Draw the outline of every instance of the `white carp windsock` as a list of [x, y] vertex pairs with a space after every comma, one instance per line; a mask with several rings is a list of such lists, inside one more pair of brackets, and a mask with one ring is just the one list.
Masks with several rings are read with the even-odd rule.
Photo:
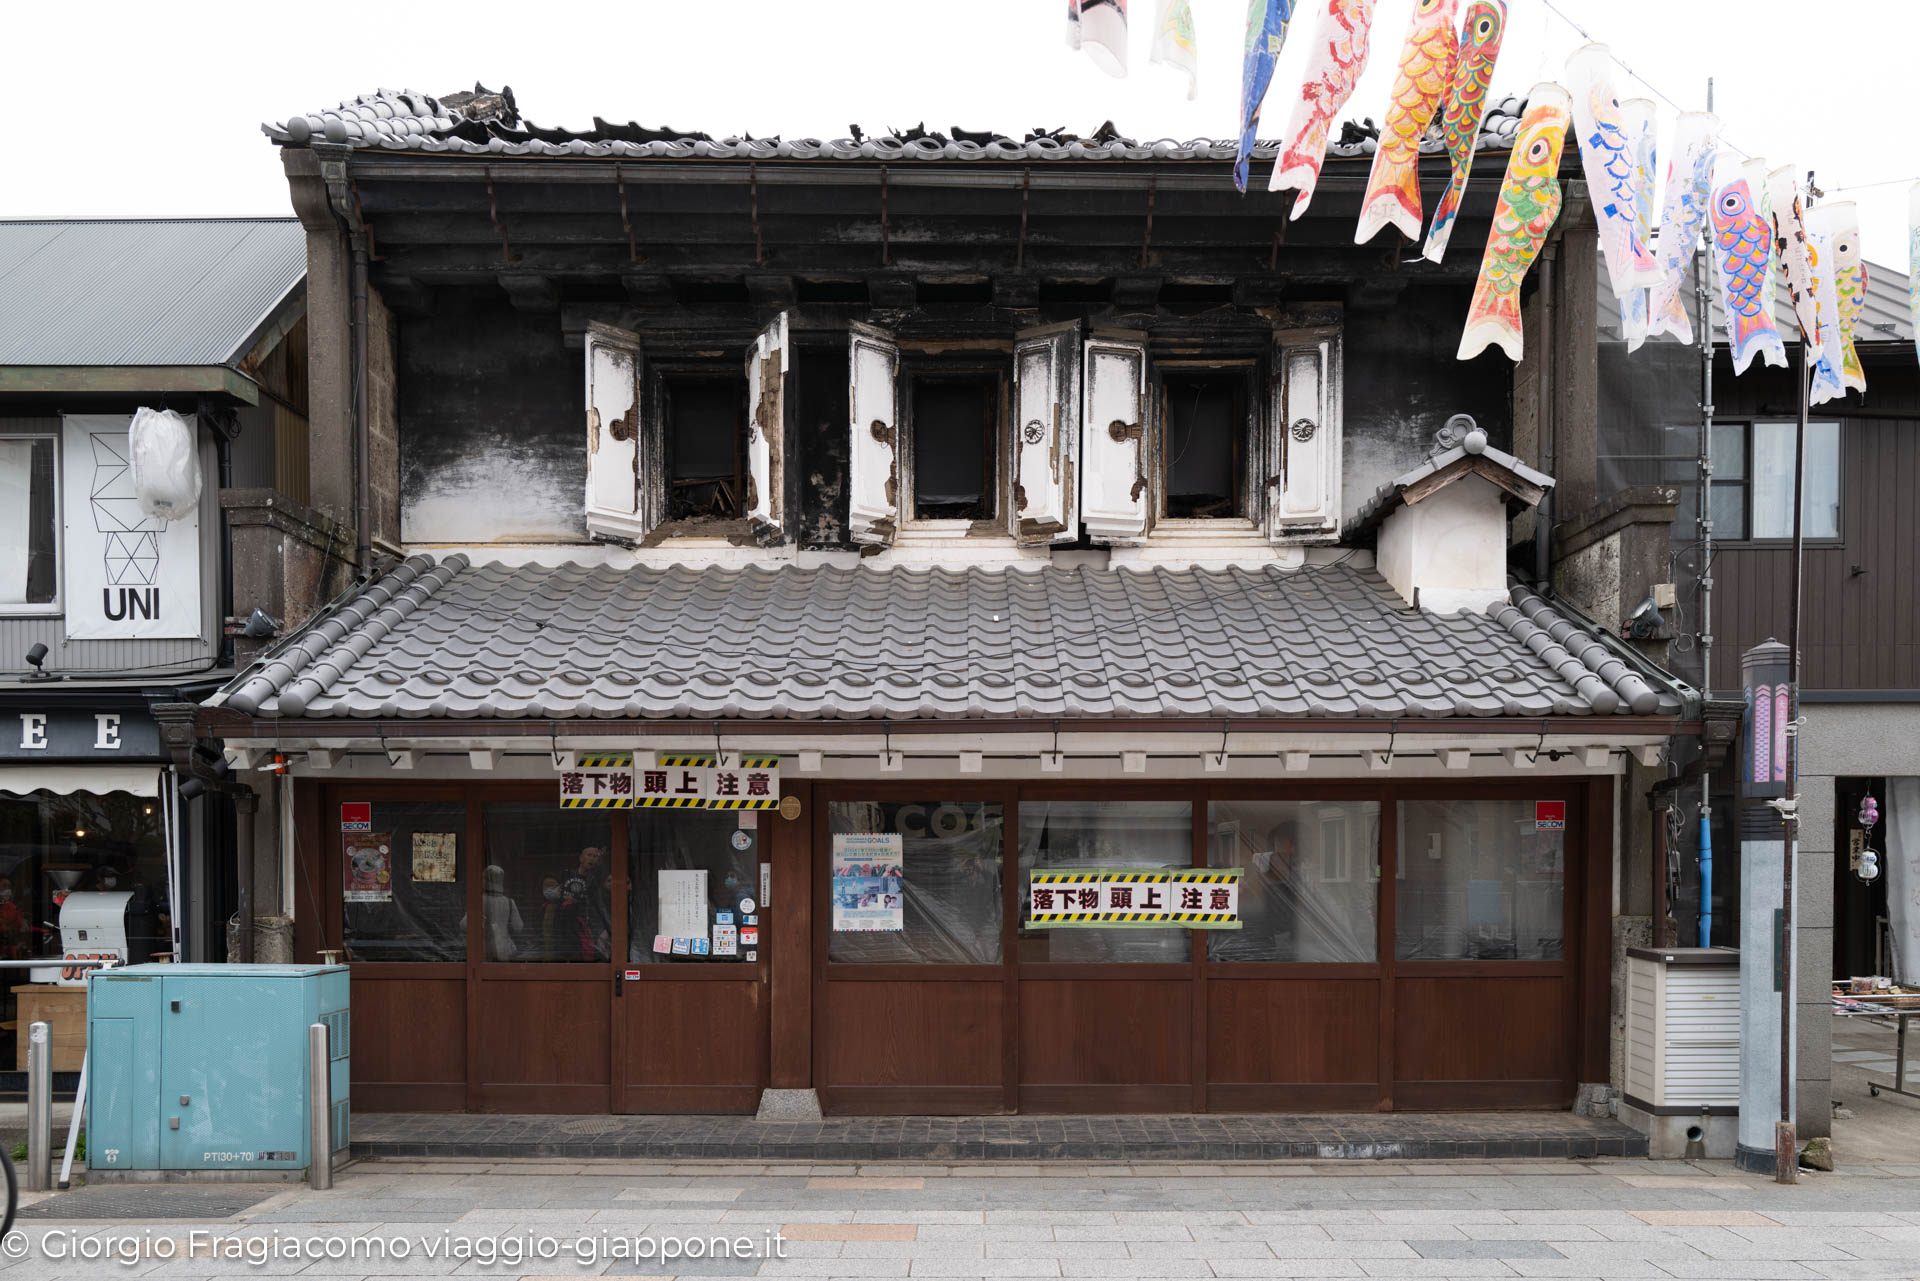
[[[1621, 116], [1633, 159], [1633, 184], [1636, 242], [1651, 247], [1653, 240], [1652, 213], [1655, 167], [1657, 163], [1654, 102], [1645, 98], [1633, 98], [1621, 102]], [[1636, 286], [1617, 299], [1622, 320], [1623, 333], [1629, 353], [1644, 345], [1650, 330], [1650, 289]]]
[[1838, 317], [1838, 296], [1836, 284], [1834, 239], [1837, 223], [1835, 206], [1822, 206], [1804, 211], [1809, 268], [1809, 292], [1818, 318], [1820, 338], [1809, 342], [1808, 354], [1812, 377], [1809, 392], [1809, 405], [1817, 405], [1844, 397], [1846, 389], [1841, 374], [1843, 354]]
[[1909, 201], [1909, 295], [1910, 317], [1916, 349], [1916, 357], [1920, 359], [1920, 182], [1916, 182], [1910, 190]]
[[1569, 57], [1566, 67], [1567, 87], [1572, 99], [1573, 126], [1593, 207], [1612, 291], [1617, 298], [1625, 298], [1630, 290], [1658, 285], [1661, 273], [1650, 247], [1640, 234], [1634, 179], [1635, 155], [1612, 78], [1612, 60], [1606, 45], [1588, 43]]
[[1823, 346], [1825, 339], [1818, 303], [1813, 288], [1812, 266], [1805, 222], [1804, 204], [1791, 166], [1783, 166], [1768, 173], [1766, 181], [1774, 230], [1775, 258], [1784, 272], [1789, 298], [1803, 335], [1810, 344], [1809, 358]]
[[1654, 254], [1663, 274], [1661, 283], [1652, 290], [1649, 301], [1649, 335], [1669, 334], [1686, 344], [1692, 341], [1691, 323], [1684, 304], [1687, 274], [1693, 262], [1712, 193], [1712, 177], [1718, 149], [1719, 119], [1710, 112], [1682, 112], [1675, 124], [1662, 214]]
[[1308, 209], [1324, 162], [1331, 126], [1350, 97], [1368, 61], [1375, 0], [1329, 0], [1318, 17], [1299, 96], [1284, 132], [1285, 141], [1270, 177], [1269, 191], [1297, 189], [1289, 220], [1300, 218]]
[[1857, 328], [1865, 305], [1868, 277], [1862, 251], [1858, 209], [1851, 201], [1842, 201], [1825, 207], [1831, 216], [1833, 271], [1838, 306], [1837, 317], [1839, 333], [1841, 381], [1846, 388], [1864, 393], [1868, 386], [1856, 345]]

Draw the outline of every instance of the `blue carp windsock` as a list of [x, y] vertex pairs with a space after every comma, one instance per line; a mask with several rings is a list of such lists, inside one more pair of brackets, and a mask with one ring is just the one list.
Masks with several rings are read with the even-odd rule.
[[1774, 232], [1774, 253], [1784, 273], [1789, 298], [1802, 333], [1810, 344], [1809, 357], [1824, 345], [1825, 337], [1820, 310], [1813, 286], [1812, 264], [1806, 233], [1804, 204], [1791, 166], [1784, 166], [1769, 172], [1766, 180]]
[[1559, 213], [1563, 201], [1557, 176], [1570, 117], [1568, 93], [1556, 84], [1546, 83], [1533, 86], [1510, 154], [1457, 357], [1464, 361], [1495, 345], [1516, 363], [1523, 357], [1523, 334], [1520, 306], [1520, 287]]
[[1442, 262], [1470, 174], [1488, 101], [1490, 83], [1500, 50], [1506, 19], [1505, 0], [1474, 0], [1468, 7], [1460, 35], [1455, 70], [1442, 115], [1442, 131], [1451, 162], [1451, 181], [1435, 209], [1423, 254], [1429, 261]]
[[1784, 368], [1787, 364], [1784, 344], [1773, 317], [1772, 230], [1770, 219], [1763, 214], [1753, 184], [1755, 166], [1742, 167], [1723, 162], [1713, 191], [1710, 209], [1713, 249], [1727, 321], [1729, 346], [1735, 374], [1744, 373], [1756, 355], [1764, 355], [1767, 363]]
[[1328, 0], [1316, 27], [1299, 96], [1284, 134], [1286, 140], [1269, 179], [1269, 191], [1296, 189], [1299, 193], [1293, 202], [1289, 220], [1300, 218], [1307, 210], [1320, 176], [1332, 123], [1347, 102], [1368, 61], [1375, 0]]
[[[1636, 241], [1651, 246], [1653, 242], [1652, 211], [1654, 190], [1653, 177], [1657, 162], [1655, 120], [1655, 106], [1649, 98], [1634, 98], [1621, 102], [1621, 116], [1633, 157], [1633, 179]], [[1630, 353], [1645, 344], [1650, 328], [1650, 289], [1636, 287], [1617, 299], [1622, 320], [1623, 335]]]
[[1838, 317], [1838, 299], [1834, 244], [1836, 227], [1835, 206], [1820, 206], [1805, 211], [1805, 220], [1809, 265], [1809, 291], [1819, 319], [1821, 337], [1808, 348], [1812, 376], [1808, 404], [1817, 405], [1844, 397], [1846, 390], [1842, 376], [1843, 348]]
[[1454, 22], [1458, 0], [1416, 0], [1381, 130], [1354, 239], [1356, 244], [1365, 244], [1387, 225], [1396, 226], [1408, 241], [1419, 239], [1422, 226], [1422, 203], [1418, 170], [1421, 144], [1452, 83], [1459, 44]]
[[1695, 256], [1699, 234], [1712, 196], [1712, 176], [1718, 148], [1719, 119], [1709, 112], [1682, 112], [1674, 126], [1674, 142], [1667, 174], [1664, 205], [1654, 253], [1663, 274], [1662, 282], [1652, 290], [1649, 300], [1649, 336], [1668, 333], [1684, 344], [1692, 341], [1691, 323], [1683, 301], [1687, 275]]
[[1909, 295], [1910, 317], [1916, 348], [1916, 357], [1920, 359], [1920, 182], [1916, 182], [1910, 190], [1909, 199]]
[[1866, 298], [1868, 275], [1862, 252], [1858, 209], [1851, 201], [1843, 201], [1826, 206], [1832, 219], [1832, 249], [1841, 355], [1840, 373], [1843, 385], [1850, 390], [1867, 391], [1866, 377], [1856, 346], [1857, 331]]
[[1236, 188], [1244, 194], [1249, 179], [1251, 154], [1255, 144], [1262, 106], [1270, 85], [1277, 60], [1285, 44], [1295, 0], [1249, 0], [1246, 41], [1244, 53], [1240, 121], [1241, 126], [1234, 172]]
[[1572, 98], [1573, 123], [1612, 290], [1617, 299], [1626, 297], [1629, 290], [1658, 285], [1661, 274], [1650, 247], [1640, 235], [1634, 175], [1635, 154], [1612, 78], [1612, 61], [1606, 45], [1587, 44], [1570, 56], [1566, 65], [1567, 87]]

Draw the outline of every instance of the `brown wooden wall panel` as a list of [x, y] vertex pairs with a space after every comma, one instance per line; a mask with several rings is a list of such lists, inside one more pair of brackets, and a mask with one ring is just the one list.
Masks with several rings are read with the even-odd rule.
[[351, 1071], [356, 1106], [366, 1110], [461, 1110], [466, 1104], [466, 987], [463, 979], [369, 979], [355, 973], [351, 985]]
[[614, 1004], [625, 1049], [616, 1108], [634, 1111], [699, 1111], [716, 1107], [725, 1111], [751, 1111], [757, 1107], [759, 1092], [768, 1082], [767, 987], [757, 978], [734, 982], [661, 980], [628, 982]]
[[[1564, 1082], [1571, 1097], [1574, 1050], [1571, 1034], [1571, 981], [1557, 976], [1420, 978], [1409, 974], [1407, 966], [1396, 979], [1395, 1082]], [[1396, 1083], [1396, 1103], [1404, 1106], [1401, 1087]]]
[[1192, 1083], [1192, 980], [1065, 980], [1023, 981], [1020, 996], [1020, 1078], [1022, 1085], [1148, 1085]]
[[923, 981], [897, 982], [849, 981], [825, 983], [825, 1087], [969, 1087], [1002, 1089], [1002, 1008], [1004, 985], [998, 982], [942, 982], [932, 977]]
[[1379, 979], [1353, 980], [1213, 980], [1206, 985], [1208, 1009], [1206, 1070], [1209, 1083], [1373, 1083], [1378, 1075]]
[[611, 1021], [608, 1013], [611, 979], [597, 972], [593, 981], [480, 979], [480, 1004], [486, 1015], [478, 1028], [474, 1091], [476, 1105], [482, 1110], [542, 1111], [610, 1111]]

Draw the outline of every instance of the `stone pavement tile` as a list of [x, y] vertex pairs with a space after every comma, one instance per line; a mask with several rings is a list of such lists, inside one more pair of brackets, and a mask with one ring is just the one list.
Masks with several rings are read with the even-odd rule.
[[1416, 1254], [1406, 1241], [1398, 1239], [1374, 1240], [1350, 1240], [1274, 1239], [1269, 1242], [1273, 1255], [1284, 1258], [1312, 1259], [1414, 1258]]
[[1420, 1257], [1436, 1259], [1546, 1259], [1568, 1257], [1562, 1251], [1543, 1241], [1466, 1241], [1442, 1239], [1416, 1240], [1406, 1242]]
[[[920, 1224], [917, 1239], [923, 1242], [967, 1244], [978, 1244], [987, 1240], [1041, 1240], [1068, 1239], [1064, 1236], [1056, 1237], [1056, 1233], [1081, 1232], [1098, 1232], [1102, 1229], [1066, 1228], [1056, 1229], [1046, 1224], [988, 1224], [972, 1223], [968, 1224]], [[1087, 1239], [1102, 1239], [1096, 1236]]]
[[1516, 1208], [1505, 1212], [1512, 1222], [1519, 1223], [1586, 1225], [1604, 1229], [1610, 1226], [1643, 1227], [1643, 1221], [1632, 1217], [1628, 1211], [1606, 1207], [1592, 1207], [1581, 1209], [1528, 1209]]
[[1703, 1188], [1722, 1188], [1729, 1184], [1757, 1184], [1758, 1180], [1735, 1180], [1717, 1176], [1703, 1175], [1636, 1175], [1623, 1173], [1612, 1176], [1621, 1183], [1634, 1188], [1648, 1189]]
[[1371, 1211], [1378, 1221], [1395, 1224], [1445, 1223], [1457, 1226], [1469, 1223], [1504, 1223], [1513, 1221], [1505, 1211], [1478, 1209], [1443, 1209], [1379, 1208]]
[[793, 1241], [911, 1241], [917, 1238], [919, 1231], [918, 1225], [906, 1223], [820, 1223], [792, 1222], [781, 1225], [781, 1233]]
[[[1810, 1278], [1838, 1276], [1827, 1263], [1809, 1264], [1778, 1260], [1705, 1260], [1685, 1263], [1660, 1262], [1661, 1268], [1675, 1278], [1694, 1279], [1698, 1281], [1805, 1281]], [[1834, 1261], [1843, 1265], [1850, 1261]]]
[[1268, 1210], [1248, 1209], [1242, 1212], [1247, 1221], [1254, 1224], [1316, 1224], [1349, 1223], [1378, 1224], [1380, 1220], [1372, 1211], [1349, 1206], [1317, 1207], [1282, 1210], [1278, 1209]]
[[860, 1164], [857, 1172], [859, 1176], [883, 1176], [933, 1178], [964, 1177], [972, 1174], [976, 1167], [927, 1164], [899, 1163], [883, 1163]]
[[855, 1210], [853, 1217], [855, 1222], [890, 1222], [920, 1224], [980, 1225], [986, 1221], [987, 1211], [977, 1210], [881, 1208]]
[[1364, 1277], [1359, 1264], [1351, 1261], [1327, 1260], [1291, 1260], [1287, 1259], [1265, 1260], [1250, 1259], [1244, 1260], [1226, 1259], [1213, 1263], [1214, 1276], [1225, 1278], [1310, 1278], [1323, 1279]]
[[[1906, 1260], [1912, 1265], [1911, 1270], [1915, 1276], [1920, 1276], [1920, 1248], [1912, 1241], [1889, 1241], [1856, 1233], [1847, 1235], [1833, 1244], [1844, 1258]], [[1790, 1257], [1812, 1257], [1795, 1255]]]
[[720, 1212], [718, 1222], [729, 1226], [738, 1225], [746, 1226], [765, 1225], [778, 1226], [785, 1222], [850, 1223], [855, 1213], [850, 1209], [752, 1209], [730, 1208]]
[[[1864, 1227], [1861, 1231], [1866, 1236], [1896, 1243], [1911, 1243], [1920, 1247], [1920, 1224], [1901, 1224], [1899, 1225], [1872, 1225]], [[1916, 1249], [1916, 1255], [1920, 1255], [1920, 1249]]]
[[[1506, 1224], [1464, 1224], [1457, 1230], [1467, 1239], [1483, 1241], [1532, 1241], [1567, 1242], [1598, 1241], [1604, 1239], [1598, 1229], [1582, 1224], [1510, 1223]], [[1429, 1229], [1423, 1225], [1418, 1231], [1425, 1235]]]
[[1011, 1259], [982, 1259], [941, 1257], [917, 1258], [912, 1260], [905, 1275], [911, 1277], [1057, 1277], [1062, 1275], [1059, 1260], [1045, 1258]]
[[[1899, 1220], [1896, 1212], [1861, 1210], [1826, 1211], [1791, 1209], [1768, 1210], [1768, 1215], [1784, 1225], [1806, 1227], [1838, 1227], [1842, 1228], [1896, 1226]], [[1920, 1190], [1916, 1190], [1915, 1196], [1920, 1196]]]
[[1113, 1214], [1114, 1221], [1124, 1226], [1131, 1224], [1160, 1224], [1179, 1223], [1197, 1229], [1205, 1226], [1246, 1224], [1249, 1219], [1239, 1210], [1199, 1211], [1151, 1211], [1115, 1210]]
[[[831, 1258], [772, 1258], [761, 1261], [757, 1275], [764, 1277], [802, 1277], [813, 1278], [829, 1276], [899, 1278], [903, 1272], [900, 1260], [888, 1258], [849, 1258], [842, 1256]], [[976, 1261], [984, 1265], [985, 1259]]]
[[[1183, 1225], [1177, 1224], [1154, 1225], [1134, 1224], [1123, 1227], [1117, 1224], [1060, 1225], [1052, 1229], [1052, 1238], [1062, 1241], [1151, 1241], [1155, 1240], [1184, 1241], [1194, 1239], [1191, 1231]], [[1027, 1225], [994, 1225], [990, 1230], [1010, 1229]]]
[[1320, 1176], [1345, 1177], [1380, 1177], [1403, 1176], [1410, 1172], [1409, 1165], [1369, 1161], [1362, 1162], [1322, 1163], [1311, 1167], [1314, 1174]]
[[1043, 1210], [1029, 1210], [992, 1209], [984, 1211], [984, 1221], [989, 1224], [998, 1223], [1026, 1223], [1041, 1222], [1062, 1225], [1113, 1225], [1116, 1221], [1114, 1212], [1082, 1210], [1052, 1212]]
[[925, 1178], [921, 1176], [886, 1176], [861, 1174], [854, 1176], [817, 1176], [809, 1179], [806, 1188], [810, 1191], [919, 1191], [925, 1188]]
[[1516, 1275], [1509, 1265], [1497, 1259], [1366, 1259], [1358, 1262], [1367, 1276], [1457, 1278], [1480, 1277], [1510, 1277]]
[[1375, 1221], [1357, 1223], [1338, 1222], [1325, 1224], [1322, 1229], [1329, 1238], [1336, 1241], [1381, 1241], [1404, 1240], [1412, 1235], [1436, 1239], [1447, 1237], [1463, 1240], [1468, 1239], [1467, 1234], [1459, 1227], [1441, 1224], [1386, 1224]]
[[1715, 1210], [1634, 1210], [1629, 1212], [1632, 1216], [1654, 1226], [1777, 1226], [1779, 1221], [1754, 1211], [1735, 1209]]
[[760, 1164], [745, 1163], [736, 1165], [730, 1164], [677, 1164], [671, 1167], [670, 1173], [680, 1176], [695, 1177], [719, 1177], [734, 1179], [765, 1173], [768, 1167]]
[[1027, 1178], [1040, 1177], [1041, 1166], [1034, 1164], [1009, 1164], [990, 1163], [978, 1166], [968, 1167], [968, 1177], [989, 1178]]
[[1044, 1258], [1128, 1258], [1138, 1254], [1139, 1243], [1115, 1240], [1046, 1241], [1027, 1239], [985, 1241], [985, 1256], [989, 1258], [1023, 1257]]
[[738, 1186], [730, 1187], [698, 1186], [674, 1188], [642, 1187], [628, 1187], [613, 1195], [612, 1200], [626, 1202], [729, 1202], [737, 1200], [746, 1189]]
[[1535, 1278], [1572, 1278], [1585, 1279], [1602, 1278], [1606, 1281], [1673, 1281], [1672, 1275], [1649, 1262], [1638, 1263], [1620, 1262], [1601, 1264], [1576, 1258], [1559, 1260], [1513, 1260], [1509, 1266], [1520, 1276]]

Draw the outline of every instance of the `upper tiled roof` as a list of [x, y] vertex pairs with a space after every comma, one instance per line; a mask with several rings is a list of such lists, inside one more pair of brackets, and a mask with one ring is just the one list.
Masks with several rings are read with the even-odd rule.
[[[1868, 286], [1856, 330], [1857, 344], [1911, 344], [1914, 336], [1909, 299], [1909, 276], [1897, 270], [1877, 263], [1867, 263]], [[1598, 289], [1599, 333], [1605, 341], [1625, 341], [1625, 336], [1619, 307], [1604, 271], [1600, 272]], [[1799, 325], [1786, 290], [1778, 287], [1773, 301], [1776, 326], [1789, 348], [1798, 344]], [[1723, 298], [1718, 288], [1710, 285], [1710, 305], [1716, 342], [1724, 346], [1728, 342]], [[1690, 316], [1694, 313], [1695, 300], [1691, 273], [1681, 296]], [[1678, 341], [1664, 334], [1648, 341], [1669, 344]]]
[[[261, 128], [277, 144], [302, 145], [318, 140], [393, 151], [476, 155], [741, 160], [906, 161], [1233, 161], [1237, 144], [1232, 139], [1134, 140], [1120, 136], [1109, 123], [1084, 139], [1061, 131], [1027, 133], [1019, 137], [954, 129], [945, 135], [920, 128], [869, 135], [856, 128], [839, 140], [727, 137], [595, 120], [592, 130], [538, 128], [519, 114], [510, 87], [496, 93], [477, 86], [474, 91], [439, 98], [409, 90], [381, 90], [320, 111], [300, 114]], [[1515, 95], [1488, 107], [1479, 148], [1506, 150], [1516, 135], [1524, 100]], [[1374, 152], [1377, 129], [1370, 122], [1346, 124], [1330, 142], [1327, 154], [1337, 157], [1369, 156]], [[1280, 144], [1269, 140], [1255, 146], [1256, 159], [1272, 160]], [[1422, 143], [1425, 152], [1445, 152], [1437, 132]]]
[[412, 558], [231, 682], [213, 704], [261, 716], [382, 718], [937, 719], [1008, 717], [1305, 718], [1538, 717], [1622, 712], [1676, 714], [1682, 707], [1672, 688], [1655, 688], [1572, 621], [1526, 592], [1484, 614], [1434, 615], [1405, 607], [1373, 570], [1352, 567], [1117, 570], [1051, 567], [1036, 571], [831, 567], [676, 568], [476, 565], [456, 555]]
[[0, 222], [0, 365], [91, 366], [206, 366], [232, 363], [305, 276], [306, 234], [296, 219], [253, 219], [36, 220]]

